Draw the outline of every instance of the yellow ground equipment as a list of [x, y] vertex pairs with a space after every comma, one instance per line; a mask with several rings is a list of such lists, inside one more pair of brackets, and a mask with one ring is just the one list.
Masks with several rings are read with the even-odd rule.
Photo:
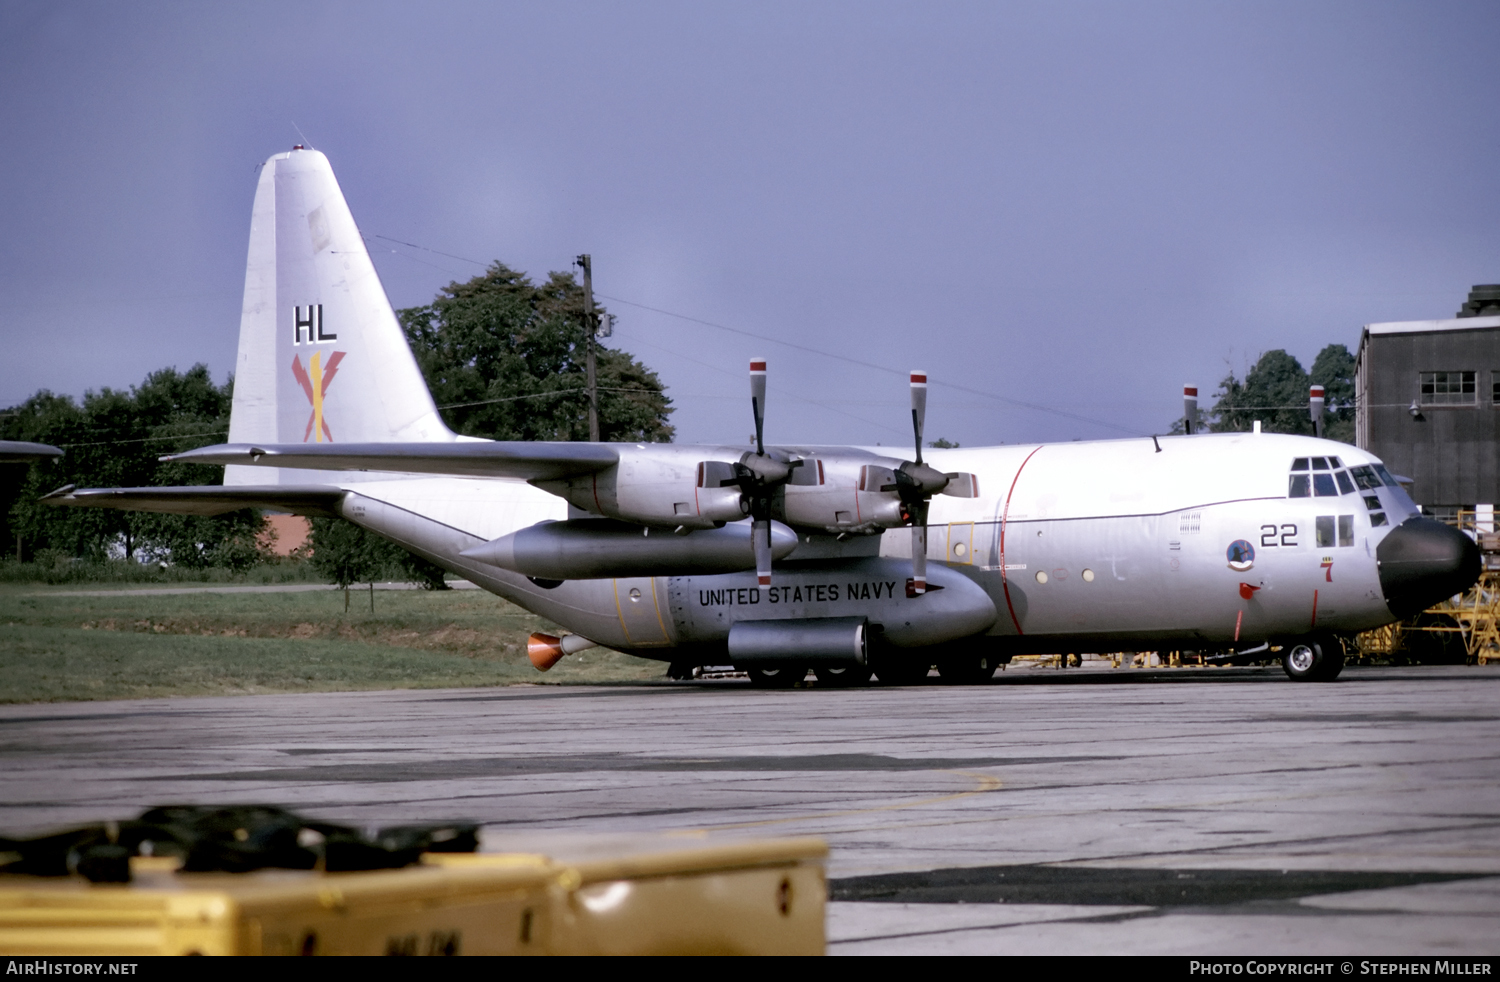
[[823, 954], [826, 844], [816, 839], [764, 840], [664, 849], [659, 848], [573, 862], [558, 862], [537, 853], [431, 853], [405, 869], [339, 873], [277, 869], [238, 874], [180, 872], [178, 859], [132, 858], [130, 883], [89, 883], [81, 877], [0, 876], [0, 955], [129, 956], [192, 954]]

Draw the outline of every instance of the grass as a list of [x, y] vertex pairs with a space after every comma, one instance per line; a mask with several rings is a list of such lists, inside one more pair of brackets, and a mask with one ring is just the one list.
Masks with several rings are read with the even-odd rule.
[[553, 624], [482, 591], [377, 591], [372, 615], [367, 594], [355, 591], [347, 614], [342, 593], [333, 589], [292, 593], [226, 594], [205, 592], [153, 596], [113, 591], [104, 596], [70, 596], [70, 588], [0, 585], [0, 703], [398, 688], [489, 686], [524, 683], [567, 684], [625, 682], [664, 677], [665, 666], [597, 648], [567, 658], [545, 675], [533, 669], [525, 655], [526, 636], [533, 631], [558, 632]]

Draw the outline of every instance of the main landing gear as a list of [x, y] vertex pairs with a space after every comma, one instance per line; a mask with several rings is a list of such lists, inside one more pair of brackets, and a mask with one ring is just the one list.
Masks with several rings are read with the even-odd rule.
[[1330, 682], [1337, 678], [1343, 668], [1345, 659], [1342, 645], [1335, 636], [1323, 634], [1299, 639], [1285, 645], [1282, 652], [1283, 669], [1291, 680], [1302, 682]]

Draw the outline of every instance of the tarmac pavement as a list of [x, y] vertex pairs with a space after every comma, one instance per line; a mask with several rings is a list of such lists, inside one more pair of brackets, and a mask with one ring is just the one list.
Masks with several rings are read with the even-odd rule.
[[366, 825], [461, 819], [485, 822], [485, 849], [547, 849], [560, 855], [665, 832], [673, 837], [820, 835], [831, 843], [829, 931], [831, 953], [1109, 953], [1411, 955], [1496, 954], [1500, 926], [1500, 671], [1482, 667], [1350, 668], [1336, 684], [1291, 684], [1279, 670], [1011, 669], [989, 685], [760, 692], [739, 681], [572, 688], [533, 686], [0, 706], [0, 831], [17, 835], [134, 814], [160, 803], [275, 803], [315, 818]]

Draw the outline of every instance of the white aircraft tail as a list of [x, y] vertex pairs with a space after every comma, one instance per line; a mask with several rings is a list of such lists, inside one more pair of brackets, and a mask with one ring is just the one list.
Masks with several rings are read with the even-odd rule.
[[[458, 438], [443, 424], [388, 300], [326, 156], [315, 150], [297, 149], [271, 157], [262, 168], [254, 203], [228, 443], [277, 443], [450, 442]], [[226, 467], [225, 485], [265, 484], [273, 472], [241, 466]], [[315, 473], [281, 470], [279, 483], [306, 483]]]

